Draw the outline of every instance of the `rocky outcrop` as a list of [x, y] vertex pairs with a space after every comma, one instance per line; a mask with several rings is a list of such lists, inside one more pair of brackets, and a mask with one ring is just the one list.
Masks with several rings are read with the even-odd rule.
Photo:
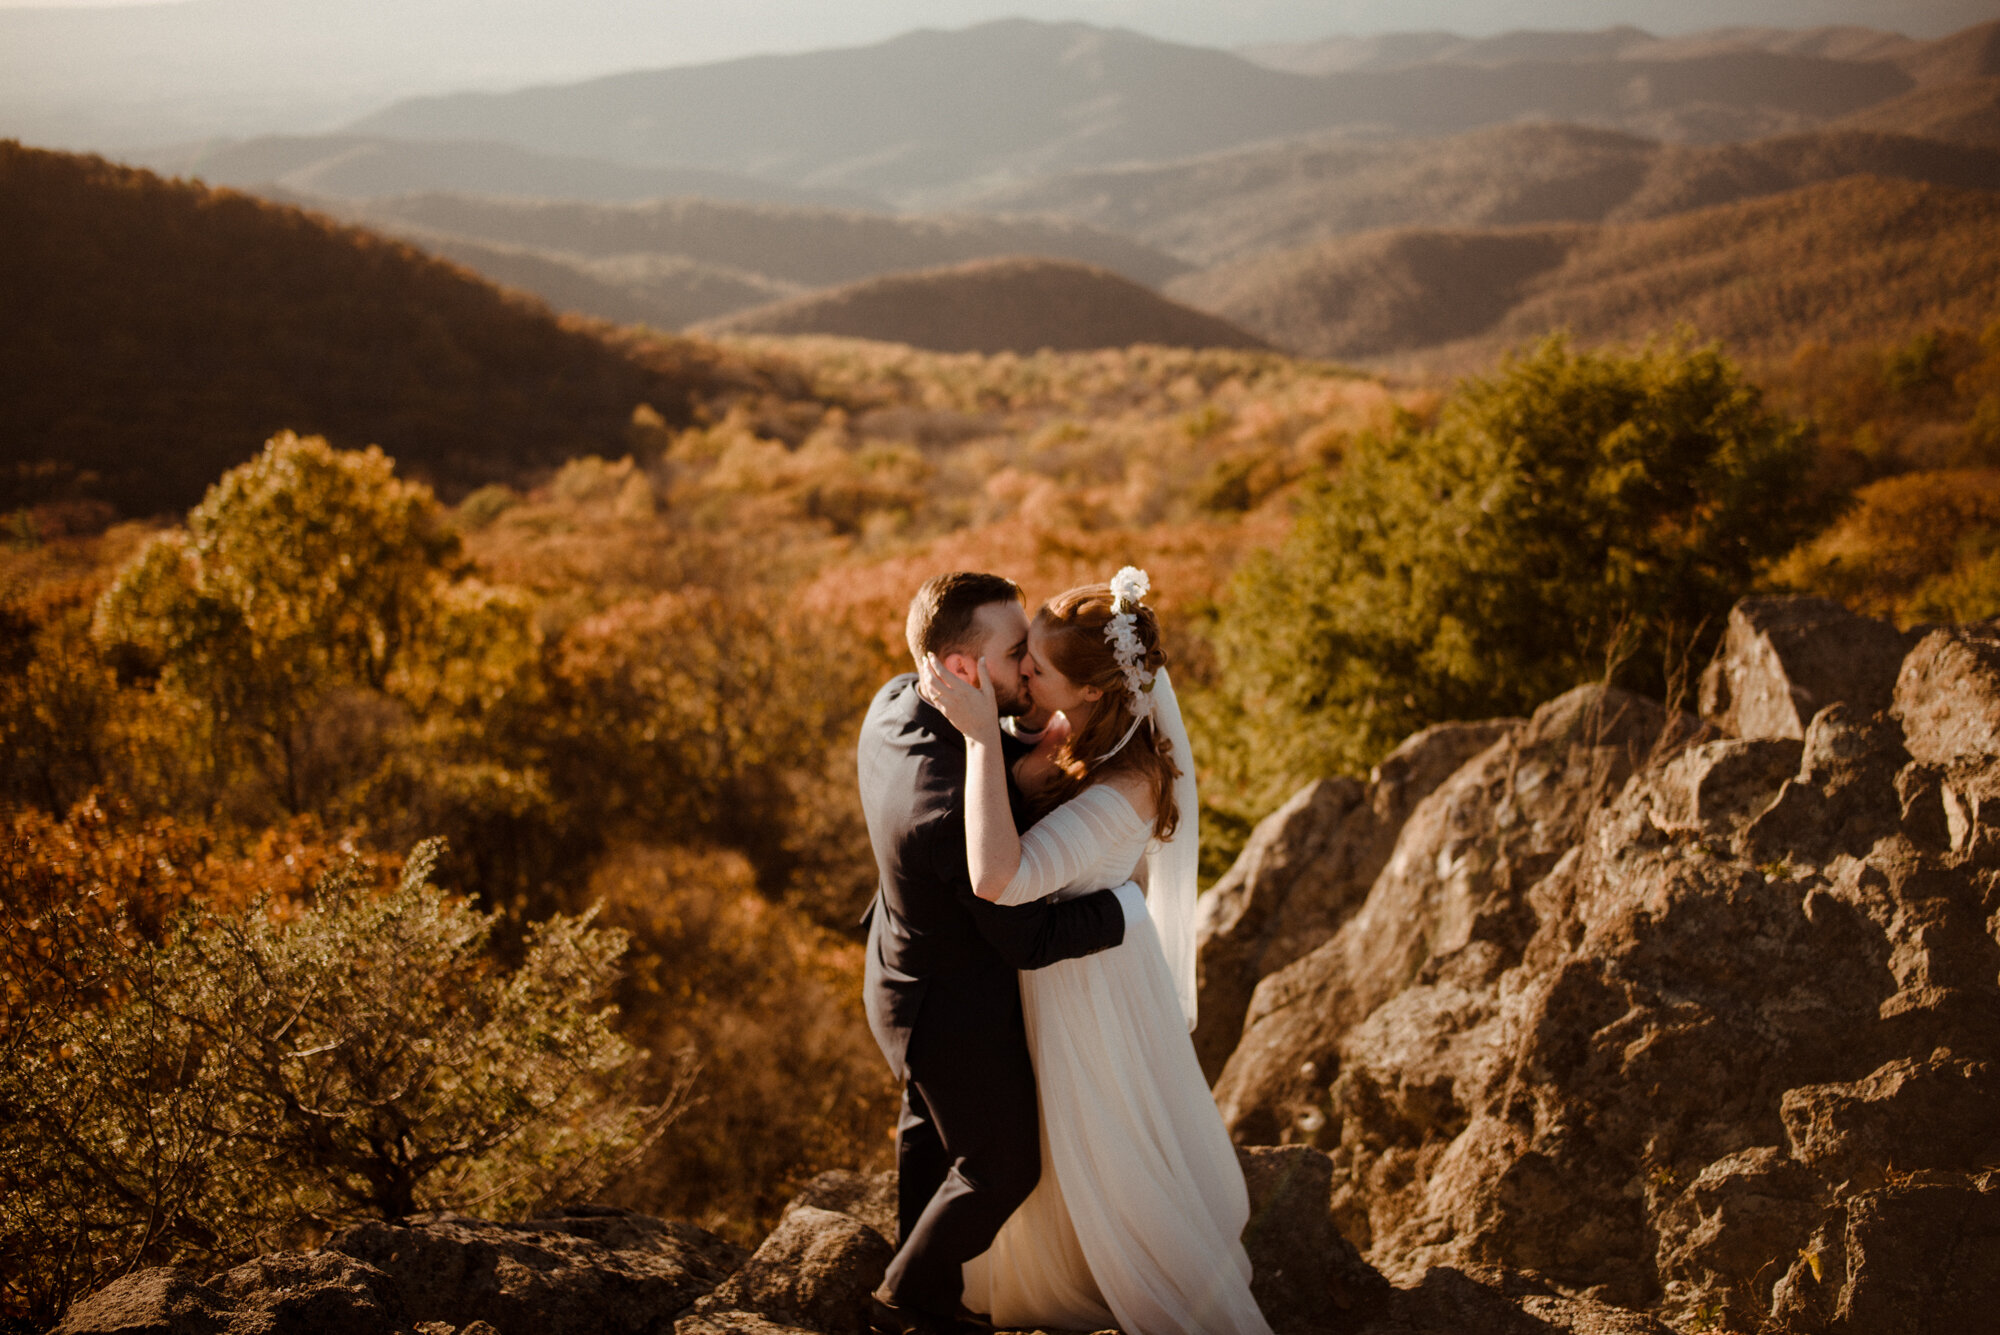
[[[864, 1329], [867, 1293], [880, 1281], [894, 1228], [895, 1177], [835, 1172], [816, 1177], [792, 1200], [772, 1234], [750, 1255], [696, 1229], [615, 1211], [508, 1226], [452, 1217], [394, 1226], [372, 1225], [340, 1235], [377, 1262], [332, 1248], [269, 1255], [204, 1282], [182, 1269], [152, 1268], [118, 1281], [74, 1306], [59, 1329], [66, 1335], [494, 1335], [537, 1328], [639, 1330], [670, 1335], [844, 1335]], [[1328, 1206], [1334, 1166], [1326, 1154], [1307, 1146], [1240, 1149], [1252, 1214], [1243, 1239], [1253, 1267], [1253, 1291], [1277, 1335], [1456, 1335], [1472, 1330], [1505, 1335], [1668, 1335], [1663, 1325], [1526, 1276], [1496, 1271], [1437, 1269], [1406, 1290], [1393, 1287], [1335, 1228]], [[645, 1296], [622, 1286], [635, 1271], [651, 1269], [659, 1279], [676, 1263], [682, 1279]], [[1001, 1335], [1074, 1335], [1041, 1330]]]
[[1416, 805], [1461, 766], [1503, 736], [1518, 720], [1438, 724], [1411, 737], [1377, 767], [1366, 785], [1343, 777], [1310, 784], [1259, 825], [1232, 869], [1201, 899], [1198, 929], [1199, 1022], [1194, 1042], [1206, 1076], [1212, 1084], [1237, 1046], [1256, 983], [1322, 944], [1358, 908], [1387, 861], [1403, 825]]
[[316, 1251], [267, 1254], [204, 1282], [186, 1271], [159, 1267], [129, 1275], [70, 1308], [58, 1329], [66, 1335], [361, 1335], [413, 1332], [423, 1335], [565, 1335], [572, 1332], [641, 1332], [658, 1335], [672, 1329], [673, 1319], [744, 1264], [744, 1250], [698, 1228], [616, 1210], [586, 1208], [555, 1218], [508, 1224], [445, 1215], [402, 1224], [368, 1223], [342, 1230]]
[[1724, 730], [1744, 738], [1803, 738], [1806, 723], [1822, 708], [1839, 701], [1864, 716], [1888, 709], [1898, 669], [1915, 638], [1885, 623], [1854, 615], [1832, 600], [1798, 597], [1753, 597], [1740, 600], [1731, 611], [1718, 654], [1700, 679], [1700, 713]]
[[1536, 921], [1523, 896], [1575, 842], [1586, 816], [1646, 758], [1667, 720], [1656, 704], [1614, 689], [1585, 686], [1545, 706], [1530, 720], [1501, 727], [1496, 739], [1415, 805], [1362, 906], [1321, 946], [1260, 982], [1249, 1008], [1241, 1039], [1214, 1089], [1231, 1132], [1247, 1143], [1331, 1143], [1327, 1090], [1338, 1069], [1337, 1051], [1341, 1038], [1438, 961], [1449, 956], [1458, 972], [1496, 974], [1516, 961]]
[[1548, 1285], [1548, 1302], [1590, 1299], [1704, 1328], [1783, 1328], [1852, 1335], [1993, 1325], [2000, 1268], [2000, 722], [2000, 625], [1936, 629], [1918, 639], [1808, 599], [1742, 603], [1704, 685], [1704, 727], [1601, 689], [1563, 696], [1449, 777], [1412, 813], [1363, 905], [1319, 947], [1260, 982], [1216, 1095], [1239, 1139], [1321, 1146], [1330, 1153], [1334, 1220], [1403, 1295], [1454, 1293], [1450, 1274], [1490, 1276], [1528, 1313], [1524, 1282]]

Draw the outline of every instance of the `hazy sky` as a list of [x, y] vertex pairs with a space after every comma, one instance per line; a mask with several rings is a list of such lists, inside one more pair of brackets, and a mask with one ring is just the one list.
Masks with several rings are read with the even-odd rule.
[[[1007, 15], [1072, 19], [1129, 27], [1164, 37], [1213, 45], [1301, 39], [1344, 33], [1444, 29], [1475, 35], [1525, 27], [1591, 30], [1625, 22], [1664, 34], [1739, 23], [1802, 28], [1824, 24], [1861, 24], [1929, 38], [2000, 16], [2000, 0], [723, 0], [651, 0], [648, 28], [673, 34], [674, 54], [689, 63], [746, 54], [865, 43], [919, 26], [955, 27]], [[348, 8], [352, 0], [218, 0], [233, 8]], [[0, 0], [0, 8], [105, 7], [105, 0]], [[404, 0], [413, 18], [428, 7], [424, 0]], [[218, 4], [217, 0], [149, 0], [153, 3]], [[563, 8], [561, 0], [546, 0], [551, 11]]]
[[726, 0], [167, 0], [114, 7], [87, 0], [0, 0], [0, 134], [51, 146], [107, 151], [226, 135], [327, 130], [410, 94], [565, 82], [626, 70], [699, 64], [743, 56], [871, 44], [920, 27], [955, 29], [1010, 16], [1131, 28], [1167, 40], [1218, 47], [1436, 28], [1475, 37], [1515, 28], [1599, 29], [1623, 23], [1666, 34], [1745, 23], [1789, 28], [1852, 23], [1933, 38], [2000, 16], [2000, 0]]

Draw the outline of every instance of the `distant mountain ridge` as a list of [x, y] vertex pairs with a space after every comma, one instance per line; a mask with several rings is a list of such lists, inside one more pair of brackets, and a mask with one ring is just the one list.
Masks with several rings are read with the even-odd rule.
[[1738, 354], [1782, 355], [1807, 338], [1829, 342], [1883, 340], [1943, 324], [1984, 329], [2000, 305], [2000, 194], [1856, 176], [1769, 196], [1639, 223], [1485, 229], [1403, 228], [1337, 239], [1187, 276], [1168, 285], [1169, 295], [1234, 321], [1292, 352], [1447, 374], [1478, 368], [1507, 348], [1565, 327], [1586, 343], [1635, 342], [1688, 325], [1704, 338], [1719, 338]]
[[[1681, 140], [1711, 141], [1802, 130], [1907, 93], [1919, 80], [1894, 60], [1847, 59], [1743, 47], [1666, 59], [1519, 60], [1494, 64], [1424, 63], [1319, 76], [1272, 69], [1231, 54], [1080, 24], [1004, 20], [954, 32], [918, 31], [872, 46], [625, 74], [575, 84], [405, 100], [354, 124], [353, 133], [423, 139], [484, 137], [538, 151], [733, 172], [801, 186], [836, 186], [875, 194], [906, 208], [933, 207], [1014, 182], [1065, 170], [1180, 158], [1336, 128], [1392, 135], [1439, 135], [1521, 118], [1569, 120]], [[1959, 49], [1921, 43], [1898, 59]]]
[[1491, 127], [1443, 139], [1392, 142], [1310, 141], [1272, 145], [1167, 164], [1071, 173], [988, 195], [973, 204], [1005, 213], [1054, 213], [1129, 234], [1203, 267], [1377, 228], [1422, 225], [1450, 227], [1639, 220], [1781, 191], [1861, 173], [2000, 191], [2000, 143], [1986, 148], [1857, 129], [1832, 129], [1739, 144], [1673, 145], [1583, 125], [1542, 123]]
[[1660, 37], [1637, 27], [1625, 25], [1594, 31], [1551, 31], [1517, 30], [1482, 38], [1469, 38], [1446, 32], [1396, 33], [1356, 37], [1337, 37], [1311, 42], [1261, 44], [1238, 48], [1239, 55], [1272, 68], [1311, 74], [1403, 69], [1420, 64], [1501, 65], [1530, 61], [1577, 61], [1618, 59], [1663, 60], [1745, 51], [1845, 60], [1897, 60], [1915, 56], [1930, 44], [1893, 32], [1857, 26], [1827, 26], [1814, 28], [1734, 27], [1703, 30], [1676, 37]]
[[896, 342], [940, 352], [1069, 351], [1143, 344], [1192, 348], [1266, 348], [1266, 342], [1225, 320], [1177, 303], [1105, 269], [1068, 262], [1025, 257], [984, 260], [925, 272], [890, 275], [740, 313], [700, 326], [703, 333], [828, 335]]
[[274, 184], [294, 193], [323, 197], [359, 198], [441, 191], [528, 198], [561, 198], [623, 203], [689, 195], [738, 202], [804, 204], [825, 207], [867, 207], [872, 201], [855, 193], [793, 186], [725, 172], [689, 168], [636, 166], [585, 156], [556, 156], [483, 140], [415, 141], [376, 136], [336, 135], [270, 135], [244, 140], [211, 142], [124, 154], [125, 161], [168, 175], [199, 178], [211, 185], [251, 189]]

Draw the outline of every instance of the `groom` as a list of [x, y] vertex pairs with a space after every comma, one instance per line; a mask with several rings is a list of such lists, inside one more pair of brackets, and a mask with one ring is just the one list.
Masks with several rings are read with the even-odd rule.
[[[1016, 972], [1109, 949], [1123, 940], [1127, 912], [1143, 912], [1143, 899], [1110, 889], [1068, 901], [1001, 908], [974, 896], [967, 867], [964, 810], [966, 750], [961, 734], [918, 694], [915, 675], [902, 673], [883, 686], [866, 713], [858, 749], [860, 792], [881, 880], [870, 913], [863, 1001], [872, 1032], [904, 1089], [898, 1132], [900, 1244], [876, 1296], [872, 1328], [881, 1335], [971, 1330], [962, 1307], [962, 1263], [986, 1250], [1005, 1221], [1040, 1179], [1037, 1093], [1026, 1038]], [[931, 578], [910, 603], [905, 639], [916, 662], [934, 653], [946, 669], [975, 684], [983, 656], [1003, 716], [1020, 717], [1032, 707], [1022, 676], [1028, 626], [1018, 586], [998, 575], [957, 572]]]

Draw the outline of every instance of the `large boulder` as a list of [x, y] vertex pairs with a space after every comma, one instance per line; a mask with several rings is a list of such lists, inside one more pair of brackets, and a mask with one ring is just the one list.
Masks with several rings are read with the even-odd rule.
[[745, 1264], [696, 1304], [694, 1314], [675, 1328], [678, 1335], [696, 1335], [728, 1327], [714, 1324], [722, 1314], [743, 1313], [782, 1326], [797, 1327], [829, 1335], [865, 1335], [870, 1293], [880, 1282], [894, 1249], [878, 1232], [852, 1215], [795, 1203]]
[[1376, 768], [1366, 786], [1347, 777], [1313, 782], [1260, 824], [1230, 871], [1202, 898], [1198, 928], [1199, 1021], [1194, 1042], [1206, 1076], [1213, 1083], [1239, 1041], [1244, 1017], [1258, 981], [1320, 946], [1357, 910], [1392, 852], [1401, 828], [1417, 804], [1463, 765], [1519, 724], [1519, 719], [1440, 724], [1410, 737]]
[[2000, 757], [2000, 621], [1939, 629], [1925, 636], [1904, 660], [1895, 682], [1893, 711], [1904, 729], [1908, 751], [1921, 763], [1947, 765], [1956, 762]]
[[803, 1207], [810, 1207], [849, 1215], [867, 1225], [892, 1246], [897, 1243], [899, 1232], [897, 1178], [894, 1172], [865, 1174], [842, 1170], [830, 1170], [819, 1174], [806, 1183], [786, 1206], [786, 1214]]
[[1886, 623], [1855, 615], [1834, 601], [1817, 598], [1780, 596], [1744, 598], [1731, 609], [1717, 656], [1701, 677], [1699, 696], [1701, 715], [1724, 730], [1744, 738], [1803, 738], [1807, 724], [1823, 707], [1838, 702], [1863, 715], [1888, 710], [1900, 667], [1914, 637]]
[[405, 1224], [365, 1223], [341, 1230], [322, 1249], [364, 1262], [388, 1277], [393, 1304], [405, 1321], [441, 1321], [457, 1327], [473, 1320], [487, 1321], [500, 1335], [585, 1335], [590, 1332], [670, 1330], [673, 1320], [742, 1264], [743, 1250], [693, 1226], [619, 1211], [588, 1209], [557, 1218], [510, 1224], [449, 1216]]
[[2000, 630], [1977, 626], [1926, 635], [1898, 674], [1885, 627], [1793, 602], [1738, 607], [1733, 706], [1708, 711], [1736, 735], [1691, 730], [1641, 703], [1616, 746], [1580, 726], [1593, 692], [1571, 693], [1446, 781], [1413, 813], [1364, 904], [1327, 943], [1262, 982], [1216, 1096], [1238, 1138], [1322, 1145], [1330, 1152], [1333, 1222], [1396, 1287], [1382, 1319], [1432, 1326], [1610, 1329], [1641, 1312], [1685, 1326], [1839, 1332], [1855, 1335], [1992, 1325], [2000, 1233], [2000, 775]]
[[221, 1335], [228, 1330], [234, 1305], [218, 1290], [202, 1283], [192, 1271], [174, 1267], [151, 1267], [122, 1276], [69, 1306], [53, 1335]]
[[1648, 754], [1667, 719], [1657, 705], [1624, 691], [1596, 686], [1579, 688], [1540, 709], [1530, 721], [1510, 728], [1415, 805], [1361, 908], [1320, 947], [1261, 981], [1253, 997], [1239, 1043], [1216, 1084], [1216, 1097], [1233, 1134], [1243, 1143], [1333, 1143], [1326, 1093], [1338, 1070], [1338, 1046], [1347, 1032], [1413, 982], [1433, 959], [1471, 951], [1496, 973], [1517, 958], [1536, 922], [1523, 895], [1575, 843], [1585, 819]]

